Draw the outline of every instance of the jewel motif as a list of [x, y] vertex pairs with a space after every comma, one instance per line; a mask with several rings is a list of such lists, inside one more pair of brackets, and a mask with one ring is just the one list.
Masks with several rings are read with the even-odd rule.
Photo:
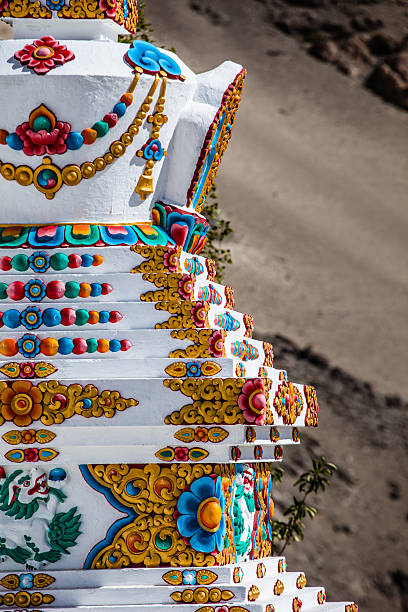
[[23, 363], [11, 362], [1, 367], [0, 366], [0, 371], [9, 378], [34, 378], [32, 377], [42, 378], [48, 376], [58, 370], [54, 365], [41, 361], [39, 362], [27, 362]]
[[[66, 153], [67, 147], [67, 140], [71, 127], [69, 123], [58, 121], [53, 113], [45, 105], [41, 105], [30, 113], [28, 122], [25, 122], [17, 126], [15, 134], [22, 142], [22, 149], [25, 154], [29, 156], [49, 154], [50, 155]], [[6, 138], [6, 142], [13, 148], [17, 148], [9, 142], [11, 135]]]
[[30, 448], [26, 449], [14, 449], [5, 453], [4, 457], [11, 462], [15, 463], [28, 462], [39, 462], [37, 461], [46, 462], [51, 461], [57, 457], [59, 453], [53, 449], [49, 448], [44, 448], [40, 449], [34, 448]]
[[25, 45], [24, 48], [18, 51], [14, 54], [14, 58], [22, 64], [40, 75], [44, 75], [56, 67], [74, 59], [75, 55], [72, 51], [68, 50], [66, 46], [61, 44], [51, 36], [45, 36], [40, 39], [33, 41], [33, 43]]

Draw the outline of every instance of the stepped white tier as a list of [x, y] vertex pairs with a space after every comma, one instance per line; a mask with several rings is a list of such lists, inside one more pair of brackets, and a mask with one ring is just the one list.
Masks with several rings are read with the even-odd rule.
[[299, 443], [303, 427], [317, 427], [318, 406], [314, 387], [290, 381], [285, 371], [274, 368], [272, 345], [252, 338], [253, 316], [234, 310], [234, 289], [217, 282], [214, 262], [201, 256], [209, 226], [200, 213], [229, 140], [246, 73], [230, 61], [204, 75], [195, 75], [176, 55], [139, 40], [128, 46], [113, 41], [117, 28], [135, 32], [136, 5], [133, 1], [89, 3], [85, 0], [23, 0], [0, 1], [0, 15], [16, 22], [16, 40], [0, 42], [0, 99], [3, 111], [0, 139], [0, 431], [0, 608], [37, 610], [172, 611], [181, 605], [186, 612], [244, 612], [357, 611], [354, 602], [327, 603], [324, 588], [307, 586], [304, 572], [287, 572], [285, 559], [272, 556], [273, 483], [271, 463], [281, 461], [284, 447]]

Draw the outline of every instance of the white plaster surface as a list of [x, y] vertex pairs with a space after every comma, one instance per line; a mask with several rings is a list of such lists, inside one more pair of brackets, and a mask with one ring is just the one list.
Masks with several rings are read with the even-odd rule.
[[[168, 119], [160, 131], [160, 139], [164, 148], [169, 150], [168, 156], [155, 164], [153, 171], [155, 191], [143, 201], [134, 190], [146, 162], [134, 154], [150, 138], [151, 126], [145, 121], [124, 155], [103, 171], [73, 187], [63, 186], [50, 201], [32, 185], [25, 187], [1, 177], [0, 194], [2, 205], [1, 223], [26, 223], [75, 222], [88, 221], [114, 223], [150, 220], [150, 211], [154, 202], [162, 200], [181, 206], [186, 204], [186, 195], [206, 133], [217, 111], [224, 92], [242, 67], [232, 62], [225, 62], [216, 69], [197, 77], [182, 61], [169, 51], [162, 51], [177, 60], [186, 81], [168, 79], [165, 108]], [[133, 69], [122, 59], [128, 47], [124, 44], [104, 41], [59, 40], [75, 53], [75, 59], [43, 75], [37, 75], [13, 59], [14, 53], [33, 40], [33, 38], [0, 41], [0, 102], [2, 113], [0, 128], [13, 133], [18, 125], [28, 120], [30, 112], [43, 103], [56, 115], [58, 120], [70, 123], [72, 130], [81, 132], [109, 113], [133, 80]], [[153, 75], [143, 74], [134, 93], [134, 103], [105, 137], [98, 139], [91, 145], [83, 145], [79, 150], [51, 156], [53, 162], [59, 167], [91, 161], [107, 152], [110, 144], [125, 132], [135, 116], [153, 81]], [[30, 157], [5, 145], [0, 150], [1, 162], [17, 165], [28, 165], [34, 169], [42, 163], [42, 156]], [[152, 114], [160, 89], [159, 83], [150, 110]], [[170, 144], [178, 122], [180, 127], [175, 143]], [[199, 96], [199, 104], [192, 99]]]

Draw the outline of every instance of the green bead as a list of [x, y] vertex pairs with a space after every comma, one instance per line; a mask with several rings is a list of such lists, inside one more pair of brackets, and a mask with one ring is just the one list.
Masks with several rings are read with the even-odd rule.
[[65, 286], [65, 297], [72, 298], [77, 298], [80, 292], [80, 287], [78, 283], [72, 281], [68, 281]]
[[98, 137], [102, 137], [106, 135], [108, 133], [109, 129], [109, 125], [107, 122], [103, 121], [97, 121], [92, 127], [97, 133]]
[[55, 270], [63, 270], [67, 268], [69, 263], [69, 259], [68, 256], [62, 253], [57, 253], [59, 254], [53, 254], [50, 259], [50, 263], [51, 267]]
[[76, 319], [75, 324], [79, 326], [85, 325], [88, 322], [89, 318], [89, 314], [87, 310], [82, 309], [78, 309], [76, 312]]
[[14, 269], [20, 271], [25, 271], [28, 269], [29, 265], [29, 261], [27, 256], [23, 254], [18, 254], [13, 257], [11, 261], [11, 264]]
[[7, 291], [6, 293], [7, 287], [8, 285], [5, 283], [0, 283], [0, 299], [6, 299], [7, 297]]
[[44, 130], [47, 132], [51, 132], [52, 128], [52, 126], [51, 122], [48, 117], [43, 116], [39, 116], [34, 119], [33, 124], [33, 129], [35, 132], [39, 132], [40, 130]]
[[89, 353], [93, 353], [97, 351], [98, 345], [97, 340], [92, 338], [86, 340], [87, 344], [87, 352]]

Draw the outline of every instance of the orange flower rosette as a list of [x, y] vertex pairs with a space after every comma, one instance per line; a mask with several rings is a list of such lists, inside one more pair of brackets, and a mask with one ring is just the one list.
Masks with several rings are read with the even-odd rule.
[[31, 382], [19, 380], [12, 383], [11, 387], [7, 387], [1, 394], [1, 406], [0, 410], [1, 414], [6, 421], [13, 421], [16, 426], [21, 427], [25, 427], [29, 425], [40, 418], [42, 413], [42, 392], [35, 386], [33, 386]]

